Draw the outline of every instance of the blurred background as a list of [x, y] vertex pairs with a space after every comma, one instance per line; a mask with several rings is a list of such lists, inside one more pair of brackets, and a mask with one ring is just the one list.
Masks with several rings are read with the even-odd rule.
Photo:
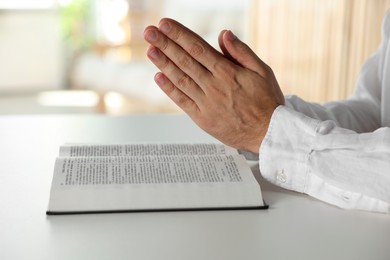
[[362, 62], [377, 48], [381, 38], [381, 25], [386, 9], [390, 7], [390, 0], [193, 0], [0, 0], [0, 114], [99, 113], [118, 115], [123, 114], [156, 113], [182, 113], [155, 85], [153, 77], [157, 71], [147, 59], [145, 53], [147, 46], [143, 39], [143, 29], [150, 24], [157, 24], [161, 17], [170, 17], [178, 20], [195, 31], [217, 48], [217, 36], [222, 29], [230, 29], [253, 48], [260, 57], [272, 67], [285, 94], [296, 94], [309, 101], [318, 102], [344, 98], [351, 94]]

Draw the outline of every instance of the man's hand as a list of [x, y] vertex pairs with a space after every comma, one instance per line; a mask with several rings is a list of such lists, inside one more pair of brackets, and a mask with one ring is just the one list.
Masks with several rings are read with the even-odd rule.
[[257, 153], [268, 128], [271, 116], [276, 107], [284, 103], [284, 98], [272, 70], [262, 61], [258, 58], [252, 50], [229, 31], [222, 31], [219, 37], [219, 43], [223, 53], [218, 52], [196, 34], [174, 20], [166, 19], [161, 20], [158, 27], [150, 26], [146, 28], [144, 34], [145, 40], [151, 44], [147, 53], [150, 60], [162, 71], [155, 75], [155, 81], [166, 94], [192, 118], [194, 122], [207, 132], [224, 143], [235, 148]]

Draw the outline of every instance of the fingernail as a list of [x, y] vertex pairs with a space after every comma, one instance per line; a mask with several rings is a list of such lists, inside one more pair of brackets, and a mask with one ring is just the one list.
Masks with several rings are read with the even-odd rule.
[[155, 30], [149, 30], [145, 33], [145, 37], [147, 41], [152, 42], [156, 41], [157, 39], [157, 34]]
[[155, 80], [158, 85], [164, 85], [166, 82], [164, 75], [161, 73], [159, 73], [155, 75]]
[[148, 52], [148, 56], [153, 59], [157, 59], [159, 56], [159, 52], [155, 47], [154, 49], [153, 47], [149, 49]]
[[160, 25], [159, 29], [164, 33], [169, 33], [171, 29], [171, 25], [167, 22], [164, 22]]
[[237, 39], [237, 38], [236, 34], [235, 36], [233, 32], [229, 30], [227, 33], [227, 36], [228, 40], [233, 41]]

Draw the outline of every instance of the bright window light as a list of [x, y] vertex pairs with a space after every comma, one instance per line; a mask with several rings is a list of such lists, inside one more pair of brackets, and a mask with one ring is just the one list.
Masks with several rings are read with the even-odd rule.
[[113, 0], [107, 1], [108, 0], [100, 2], [100, 14], [101, 22], [103, 33], [108, 42], [112, 44], [121, 44], [125, 39], [125, 33], [120, 25], [121, 20], [125, 17], [129, 9], [129, 5], [127, 1], [123, 0]]
[[0, 9], [50, 9], [56, 6], [56, 0], [5, 0], [0, 0]]
[[65, 6], [69, 5], [72, 1], [73, 0], [57, 0], [58, 4], [61, 6]]
[[92, 91], [83, 90], [75, 91], [68, 91], [53, 91], [41, 92], [38, 96], [38, 103], [43, 106], [62, 107], [94, 107], [98, 105], [99, 99], [99, 95]]
[[111, 91], [105, 94], [104, 101], [106, 106], [113, 109], [118, 109], [122, 107], [124, 105], [125, 101], [124, 97], [122, 94], [115, 92], [111, 92]]

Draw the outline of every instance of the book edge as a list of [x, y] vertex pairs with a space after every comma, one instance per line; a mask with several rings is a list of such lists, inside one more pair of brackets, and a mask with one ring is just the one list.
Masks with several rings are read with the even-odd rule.
[[137, 209], [115, 210], [102, 210], [80, 211], [49, 211], [51, 210], [46, 211], [46, 215], [65, 215], [88, 214], [96, 214], [119, 213], [135, 213], [158, 212], [175, 212], [198, 211], [212, 211], [245, 210], [264, 210], [269, 208], [268, 204], [264, 203], [264, 205], [256, 206], [233, 207], [214, 207], [206, 208], [208, 207], [200, 208], [173, 208], [151, 209]]

